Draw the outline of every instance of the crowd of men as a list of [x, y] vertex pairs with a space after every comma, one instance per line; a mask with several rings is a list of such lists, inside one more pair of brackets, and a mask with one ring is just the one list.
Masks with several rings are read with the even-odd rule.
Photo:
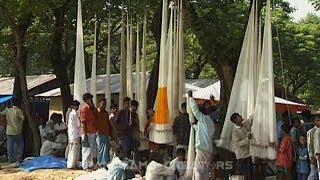
[[[282, 116], [282, 119], [277, 122], [277, 134], [278, 142], [269, 144], [277, 149], [277, 156], [275, 164], [276, 166], [276, 173], [277, 179], [284, 180], [318, 180], [320, 156], [320, 114], [312, 115], [308, 110], [303, 113], [303, 119], [304, 123], [302, 124], [300, 119], [289, 114], [285, 112]], [[247, 179], [257, 179], [262, 178], [263, 180], [265, 176], [266, 160], [261, 159], [250, 156], [250, 141], [252, 138], [251, 130], [252, 118], [245, 120], [238, 113], [234, 113], [231, 117], [231, 121], [238, 127], [233, 130], [233, 146], [237, 161], [237, 174], [242, 175]]]
[[[67, 158], [67, 168], [91, 171], [102, 167], [108, 169], [108, 177], [116, 179], [120, 177], [125, 178], [133, 178], [138, 174], [148, 179], [160, 179], [165, 177], [169, 179], [183, 179], [187, 170], [186, 153], [188, 148], [191, 126], [195, 131], [195, 146], [196, 154], [193, 172], [194, 179], [209, 179], [210, 164], [212, 160], [213, 146], [213, 136], [216, 128], [218, 109], [212, 105], [211, 101], [204, 101], [199, 108], [192, 96], [192, 92], [188, 91], [189, 98], [188, 102], [192, 113], [195, 118], [195, 122], [189, 122], [189, 116], [186, 103], [181, 104], [181, 112], [173, 121], [173, 129], [177, 142], [174, 146], [149, 142], [148, 137], [153, 130], [153, 118], [155, 111], [149, 107], [146, 114], [148, 120], [142, 133], [139, 129], [139, 121], [137, 110], [139, 105], [137, 101], [125, 98], [123, 102], [123, 109], [119, 110], [116, 104], [111, 105], [110, 112], [106, 112], [106, 98], [100, 98], [95, 107], [91, 93], [83, 94], [83, 106], [76, 100], [71, 102], [64, 121], [62, 114], [53, 113], [48, 121], [43, 117], [37, 116], [42, 145], [40, 151], [40, 155], [45, 156], [49, 155]], [[318, 168], [320, 157], [320, 115], [313, 115], [304, 112], [304, 122], [302, 125], [300, 120], [285, 112], [281, 120], [277, 122], [277, 134], [278, 142], [269, 145], [277, 148], [278, 153], [276, 161], [277, 179], [307, 179], [312, 180], [318, 178]], [[260, 177], [264, 177], [266, 160], [261, 159], [250, 156], [250, 142], [252, 138], [251, 130], [252, 118], [245, 120], [239, 113], [234, 113], [230, 119], [236, 126], [232, 135], [234, 151], [237, 161], [236, 168], [237, 174], [242, 175], [247, 179], [256, 179]], [[16, 100], [14, 99], [11, 106], [1, 112], [0, 125], [6, 124], [6, 128], [0, 128], [0, 133], [4, 131], [7, 136], [7, 156], [10, 163], [17, 161], [21, 163], [23, 159], [24, 142], [22, 132], [24, 119], [23, 111], [19, 108]], [[168, 156], [175, 157], [169, 164], [165, 163]]]

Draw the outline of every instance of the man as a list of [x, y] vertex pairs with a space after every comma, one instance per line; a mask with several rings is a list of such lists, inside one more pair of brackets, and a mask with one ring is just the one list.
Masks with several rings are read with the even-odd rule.
[[124, 98], [123, 103], [123, 109], [129, 110], [130, 106], [131, 99], [129, 97], [125, 97], [127, 98]]
[[253, 177], [253, 167], [252, 160], [250, 154], [250, 139], [252, 138], [252, 134], [250, 133], [251, 125], [252, 124], [250, 119], [246, 121], [244, 121], [242, 117], [237, 113], [235, 113], [231, 115], [231, 120], [236, 126], [237, 127], [233, 130], [232, 139], [232, 143], [234, 148], [234, 152], [236, 156], [237, 162], [237, 174], [239, 175], [243, 175], [245, 179], [252, 179]]
[[56, 139], [52, 133], [50, 134], [48, 134], [47, 138], [43, 143], [40, 150], [40, 155], [43, 156], [50, 156], [50, 155], [58, 157], [62, 157], [63, 156], [63, 152], [65, 148], [66, 147], [64, 142], [61, 141], [61, 136], [57, 136], [57, 138]]
[[292, 179], [293, 163], [293, 142], [291, 137], [290, 136], [290, 127], [285, 125], [283, 125], [282, 128], [282, 140], [278, 151], [276, 163], [277, 169], [277, 179], [282, 180]]
[[7, 151], [8, 161], [11, 163], [15, 162], [14, 157], [14, 152], [16, 148], [17, 152], [17, 160], [20, 164], [23, 160], [24, 142], [22, 132], [23, 122], [25, 118], [22, 110], [18, 107], [18, 103], [16, 99], [12, 99], [12, 107], [8, 108], [1, 112], [1, 116], [5, 116], [5, 118], [7, 122], [6, 132], [7, 138]]
[[99, 100], [98, 110], [97, 119], [96, 125], [97, 123], [97, 131], [98, 135], [97, 136], [98, 156], [98, 165], [101, 167], [106, 167], [106, 166], [110, 160], [109, 149], [110, 144], [111, 128], [111, 121], [110, 123], [108, 112], [105, 110], [106, 106], [106, 100], [107, 99], [103, 98]]
[[197, 180], [204, 180], [209, 179], [209, 167], [211, 160], [213, 148], [213, 137], [215, 129], [215, 127], [214, 123], [210, 117], [209, 115], [211, 108], [211, 103], [204, 103], [204, 107], [200, 111], [196, 103], [192, 97], [192, 91], [189, 91], [188, 93], [191, 110], [197, 121], [192, 123], [192, 127], [194, 128], [196, 133], [195, 140], [196, 155], [194, 165], [194, 178]]
[[176, 170], [174, 166], [172, 166], [168, 167], [162, 164], [162, 158], [161, 154], [156, 152], [152, 152], [150, 156], [151, 161], [147, 166], [146, 171], [145, 180], [163, 180], [170, 176], [170, 178], [174, 175], [176, 175], [176, 177], [179, 177], [179, 173], [178, 170]]
[[70, 108], [71, 110], [68, 116], [68, 121], [67, 119], [68, 127], [68, 137], [69, 143], [68, 148], [67, 167], [67, 168], [72, 169], [76, 168], [76, 165], [79, 159], [78, 154], [79, 156], [80, 148], [80, 133], [81, 127], [80, 120], [78, 116], [78, 112], [80, 104], [80, 102], [76, 100], [75, 100], [70, 104]]
[[181, 104], [181, 107], [182, 113], [177, 116], [174, 120], [173, 127], [174, 134], [176, 135], [178, 146], [177, 148], [184, 148], [185, 150], [188, 148], [190, 133], [190, 129], [189, 114], [187, 113], [186, 104], [185, 102]]
[[[317, 139], [316, 135], [316, 131], [319, 130], [320, 126], [320, 115], [318, 114], [316, 115], [314, 115], [314, 124], [315, 126], [307, 132], [307, 144], [309, 155], [311, 170], [308, 180], [311, 180], [318, 179], [317, 163], [317, 159], [316, 148], [319, 149], [315, 146], [319, 143], [319, 139]], [[317, 151], [319, 151], [318, 149]]]
[[282, 130], [281, 128], [283, 125], [290, 126], [289, 118], [289, 114], [290, 113], [286, 112], [282, 114], [282, 119], [276, 122], [276, 129], [278, 142], [276, 143], [280, 144], [282, 139]]
[[97, 111], [94, 106], [93, 99], [92, 101], [93, 97], [90, 93], [87, 93], [83, 95], [83, 99], [84, 103], [85, 103], [80, 112], [80, 120], [82, 124], [82, 168], [88, 171], [90, 167], [91, 168], [95, 168], [97, 163], [97, 155], [96, 134], [96, 115]]
[[136, 112], [139, 105], [138, 101], [133, 100], [129, 109], [124, 109], [120, 111], [116, 119], [115, 124], [116, 127], [119, 132], [120, 143], [123, 148], [125, 152], [127, 157], [129, 157], [131, 152], [132, 151], [133, 151], [136, 145], [135, 146], [136, 139], [138, 136], [138, 128], [137, 124], [138, 120], [138, 116]]
[[68, 144], [67, 129], [67, 128], [66, 124], [62, 121], [63, 117], [63, 115], [61, 114], [57, 114], [57, 117], [54, 125], [54, 129], [56, 137], [56, 142], [58, 138], [58, 141], [66, 145]]

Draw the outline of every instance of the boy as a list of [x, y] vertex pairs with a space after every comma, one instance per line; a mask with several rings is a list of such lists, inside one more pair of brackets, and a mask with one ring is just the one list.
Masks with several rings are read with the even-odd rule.
[[78, 156], [80, 149], [80, 127], [81, 129], [80, 121], [78, 115], [78, 113], [80, 102], [76, 100], [75, 100], [70, 104], [71, 112], [69, 113], [68, 120], [68, 132], [69, 146], [68, 144], [69, 151], [67, 161], [67, 168], [72, 169], [76, 167], [76, 163], [78, 162]]
[[237, 165], [238, 169], [237, 170], [237, 174], [242, 175], [244, 175], [245, 179], [252, 179], [253, 175], [253, 167], [252, 160], [250, 154], [250, 141], [252, 137], [252, 134], [250, 133], [251, 125], [251, 120], [245, 121], [243, 119], [238, 113], [235, 113], [231, 115], [231, 120], [236, 126], [236, 127], [233, 131], [232, 139], [234, 148], [234, 152], [236, 156], [237, 160]]
[[306, 136], [305, 135], [301, 135], [299, 139], [300, 143], [300, 146], [298, 150], [298, 161], [297, 166], [298, 180], [307, 180], [308, 176], [310, 172], [310, 164], [308, 160], [308, 153]]
[[292, 175], [293, 159], [293, 142], [291, 137], [290, 136], [290, 127], [283, 125], [281, 129], [282, 129], [282, 139], [278, 153], [276, 162], [277, 170], [277, 179], [281, 180], [292, 179], [291, 173]]

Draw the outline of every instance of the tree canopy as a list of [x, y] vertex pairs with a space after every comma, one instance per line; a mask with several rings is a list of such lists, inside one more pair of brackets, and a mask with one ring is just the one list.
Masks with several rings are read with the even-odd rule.
[[[18, 22], [25, 21], [25, 17], [31, 19], [25, 35], [25, 45], [27, 53], [26, 75], [54, 73], [67, 76], [63, 81], [66, 88], [68, 83], [73, 81], [73, 74], [75, 53], [76, 21], [77, 2], [68, 0], [35, 0], [31, 1], [17, 0], [4, 1], [0, 0], [0, 7], [4, 13], [0, 18], [0, 61], [1, 65], [0, 76], [15, 76], [15, 69], [14, 60], [16, 55], [12, 23], [12, 19]], [[218, 78], [223, 81], [223, 99], [228, 100], [248, 18], [250, 3], [246, 0], [216, 0], [212, 1], [185, 1], [185, 24], [186, 74], [187, 78]], [[273, 12], [274, 55], [275, 79], [295, 95], [315, 107], [320, 107], [319, 81], [320, 77], [317, 70], [320, 65], [319, 59], [320, 19], [314, 15], [310, 15], [301, 21], [295, 22], [289, 15], [293, 10], [288, 3], [281, 0], [277, 0], [274, 5]], [[148, 70], [151, 71], [157, 62], [159, 38], [161, 3], [157, 1], [136, 0], [138, 1], [102, 0], [98, 1], [88, 0], [82, 2], [86, 71], [89, 78], [93, 49], [94, 17], [96, 13], [98, 22], [97, 63], [97, 74], [105, 74], [107, 41], [107, 19], [109, 12], [111, 16], [111, 51], [112, 73], [119, 73], [119, 69], [121, 18], [122, 9], [131, 12], [134, 26], [139, 22], [141, 31], [142, 17], [145, 10], [148, 15], [148, 33], [147, 52]], [[320, 0], [310, 0], [319, 9]]]

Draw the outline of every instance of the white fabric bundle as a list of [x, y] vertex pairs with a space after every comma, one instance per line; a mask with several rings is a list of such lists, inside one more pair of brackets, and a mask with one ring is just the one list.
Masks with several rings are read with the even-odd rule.
[[81, 2], [81, 0], [78, 0], [78, 4], [77, 21], [77, 25], [76, 44], [76, 51], [75, 64], [74, 83], [74, 100], [78, 100], [81, 104], [83, 101], [82, 97], [85, 92], [86, 94], [86, 80], [85, 67], [84, 56], [83, 37], [82, 17]]
[[[184, 176], [187, 179], [191, 179], [193, 175], [193, 169], [195, 157], [195, 131], [193, 127], [191, 127], [190, 131], [190, 135], [188, 148], [187, 161], [187, 168], [186, 172]], [[187, 102], [187, 111], [189, 115], [189, 119], [190, 123], [193, 123], [194, 121], [194, 117], [189, 104], [189, 99]]]
[[108, 19], [108, 34], [107, 51], [107, 56], [106, 73], [106, 86], [105, 90], [106, 106], [107, 111], [110, 112], [111, 100], [111, 67], [111, 61], [110, 56], [111, 56], [110, 52], [111, 44], [110, 46], [111, 40], [111, 33], [110, 12], [109, 10]]
[[231, 122], [230, 118], [233, 113], [239, 113], [243, 118], [248, 119], [251, 114], [252, 116], [254, 112], [256, 88], [255, 84], [256, 80], [257, 50], [257, 34], [258, 34], [255, 21], [255, 16], [256, 12], [255, 7], [255, 0], [251, 9], [251, 10], [242, 48], [234, 81], [232, 89], [229, 103], [225, 120], [222, 132], [220, 138], [217, 142], [217, 146], [233, 151], [232, 144], [231, 146], [232, 139], [232, 135], [235, 125]]
[[144, 128], [147, 120], [146, 115], [147, 106], [146, 91], [146, 80], [147, 82], [146, 75], [146, 42], [147, 28], [146, 30], [147, 23], [147, 19], [146, 12], [148, 11], [145, 11], [144, 15], [143, 30], [142, 49], [141, 71], [141, 76], [140, 83], [141, 81], [140, 89], [139, 98], [140, 96], [139, 105], [139, 123], [140, 131], [143, 132], [144, 132]]
[[95, 21], [94, 38], [94, 42], [93, 49], [94, 47], [93, 54], [92, 64], [91, 77], [91, 93], [93, 96], [93, 101], [95, 105], [97, 102], [97, 91], [96, 74], [96, 49], [97, 33], [97, 19], [95, 14]]
[[276, 151], [274, 147], [269, 145], [276, 142], [276, 116], [274, 94], [273, 67], [272, 37], [271, 26], [271, 17], [270, 0], [268, 0], [267, 3], [263, 43], [259, 76], [257, 96], [254, 117], [252, 128], [253, 137], [250, 150], [250, 154], [254, 157], [273, 159], [277, 158], [276, 157]]

